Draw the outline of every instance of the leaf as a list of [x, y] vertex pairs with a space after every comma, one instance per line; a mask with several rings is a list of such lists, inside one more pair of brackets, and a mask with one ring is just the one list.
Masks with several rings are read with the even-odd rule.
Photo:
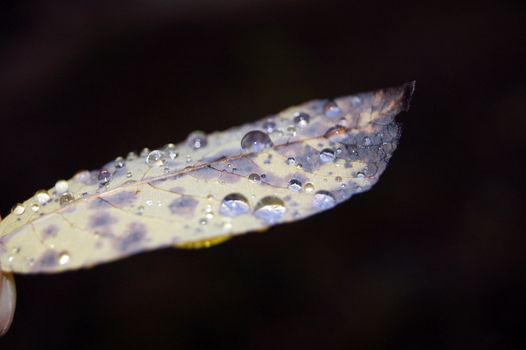
[[393, 118], [402, 110], [407, 110], [414, 87], [413, 82], [397, 87], [335, 99], [334, 101], [318, 100], [287, 109], [276, 115], [259, 121], [208, 135], [198, 132], [192, 133], [185, 142], [151, 151], [145, 150], [138, 156], [132, 153], [126, 159], [118, 158], [96, 171], [81, 171], [68, 181], [61, 180], [50, 191], [40, 191], [24, 203], [16, 205], [11, 214], [0, 223], [0, 266], [3, 271], [22, 273], [57, 272], [91, 266], [162, 247], [200, 248], [219, 243], [234, 235], [265, 229], [274, 225], [298, 220], [331, 208], [356, 194], [367, 190], [376, 183], [397, 145], [401, 130]]

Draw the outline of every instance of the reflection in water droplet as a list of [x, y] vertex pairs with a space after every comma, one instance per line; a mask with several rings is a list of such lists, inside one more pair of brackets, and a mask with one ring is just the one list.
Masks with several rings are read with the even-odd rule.
[[74, 200], [74, 198], [69, 192], [65, 192], [67, 193], [64, 193], [60, 196], [59, 203], [61, 206], [65, 206], [66, 205]]
[[313, 191], [314, 189], [314, 185], [311, 183], [306, 183], [304, 186], [304, 188], [305, 192], [309, 193]]
[[47, 191], [43, 190], [40, 190], [42, 191], [38, 191], [35, 195], [35, 198], [36, 202], [42, 205], [48, 203], [51, 199], [51, 198]]
[[258, 174], [254, 173], [253, 173], [249, 175], [248, 179], [253, 183], [259, 183], [261, 180], [260, 176]]
[[268, 224], [272, 224], [276, 223], [281, 220], [285, 213], [286, 209], [284, 202], [279, 198], [275, 196], [268, 196], [261, 199], [257, 204], [255, 208], [254, 215], [265, 223]]
[[295, 165], [296, 161], [294, 157], [289, 157], [287, 160], [287, 164], [290, 165]]
[[70, 262], [70, 258], [71, 260], [69, 253], [65, 252], [61, 252], [59, 256], [58, 261], [60, 265], [64, 265]]
[[248, 213], [250, 209], [247, 198], [242, 195], [238, 193], [233, 193], [226, 196], [223, 200], [220, 206], [219, 210], [219, 214], [230, 217], [234, 217]]
[[314, 207], [321, 210], [325, 210], [334, 207], [336, 204], [336, 200], [335, 198], [330, 192], [326, 191], [318, 191], [313, 197], [313, 203]]
[[272, 147], [273, 144], [269, 136], [264, 132], [257, 130], [253, 130], [244, 135], [241, 141], [241, 148], [246, 151], [253, 152], [259, 152], [267, 148]]
[[309, 124], [310, 120], [310, 116], [306, 113], [302, 112], [297, 112], [299, 113], [295, 113], [294, 118], [294, 123], [302, 127], [303, 127]]
[[111, 178], [111, 173], [106, 169], [101, 169], [98, 176], [98, 181], [103, 185], [104, 185], [110, 182]]
[[191, 133], [188, 138], [188, 145], [194, 149], [195, 150], [205, 147], [208, 143], [206, 136], [203, 132], [198, 131], [194, 131], [196, 132]]
[[331, 101], [325, 104], [323, 109], [324, 111], [325, 116], [329, 118], [333, 118], [340, 117], [342, 114], [342, 112], [338, 105], [335, 102]]
[[326, 148], [327, 149], [323, 149], [320, 153], [320, 160], [325, 163], [333, 162], [335, 159], [335, 153], [332, 149]]
[[11, 212], [15, 215], [20, 215], [24, 214], [25, 210], [25, 206], [24, 208], [23, 204], [18, 203], [12, 208]]
[[153, 150], [146, 156], [145, 161], [149, 166], [160, 166], [164, 164], [164, 152], [163, 152], [159, 150]]
[[276, 124], [272, 121], [268, 120], [263, 123], [262, 127], [267, 133], [271, 133], [275, 131], [276, 127]]
[[302, 183], [299, 180], [295, 179], [291, 179], [288, 184], [288, 189], [292, 190], [293, 191], [298, 192], [300, 191], [302, 187]]
[[59, 194], [61, 194], [68, 191], [69, 186], [67, 181], [65, 180], [59, 180], [55, 185], [55, 191]]

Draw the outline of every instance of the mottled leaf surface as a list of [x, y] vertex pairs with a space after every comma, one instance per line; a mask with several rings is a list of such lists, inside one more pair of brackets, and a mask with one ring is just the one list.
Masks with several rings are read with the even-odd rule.
[[298, 220], [331, 208], [356, 194], [367, 190], [376, 183], [397, 145], [401, 130], [393, 118], [401, 111], [407, 109], [414, 87], [414, 82], [397, 87], [329, 100], [317, 100], [293, 107], [259, 121], [207, 135], [198, 132], [190, 134], [187, 140], [177, 145], [170, 144], [157, 150], [144, 150], [138, 155], [131, 153], [125, 158], [118, 158], [96, 171], [81, 171], [68, 181], [61, 180], [50, 190], [37, 192], [32, 198], [15, 206], [12, 212], [0, 224], [0, 265], [2, 270], [22, 273], [57, 272], [95, 265], [153, 249], [171, 246], [192, 248], [205, 247], [222, 241], [231, 236], [264, 229], [274, 225]]

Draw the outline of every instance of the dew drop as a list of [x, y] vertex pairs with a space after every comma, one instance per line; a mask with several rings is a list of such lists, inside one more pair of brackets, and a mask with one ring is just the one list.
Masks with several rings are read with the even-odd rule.
[[69, 188], [68, 182], [65, 180], [59, 180], [55, 185], [55, 191], [59, 194], [61, 194], [67, 192]]
[[150, 153], [150, 149], [148, 148], [143, 148], [141, 151], [140, 155], [141, 157], [145, 157]]
[[274, 146], [269, 136], [264, 132], [257, 130], [253, 130], [244, 135], [241, 141], [241, 148], [246, 151], [253, 152], [259, 152], [265, 149]]
[[115, 167], [118, 168], [123, 168], [125, 165], [125, 161], [123, 157], [117, 157], [115, 160]]
[[296, 128], [294, 126], [290, 126], [288, 127], [287, 128], [287, 132], [293, 136], [296, 136]]
[[255, 208], [254, 215], [265, 223], [268, 224], [273, 224], [277, 222], [285, 215], [286, 209], [284, 202], [279, 198], [275, 196], [268, 196], [261, 199], [257, 204]]
[[342, 182], [342, 180], [343, 180], [341, 176], [336, 176], [335, 179], [336, 182]]
[[276, 127], [276, 126], [275, 122], [268, 120], [263, 123], [262, 127], [267, 133], [271, 133], [275, 131]]
[[304, 127], [309, 124], [310, 120], [310, 118], [309, 114], [303, 112], [299, 112], [294, 114], [294, 123], [299, 126]]
[[47, 203], [51, 200], [51, 198], [47, 191], [43, 190], [40, 191], [39, 191], [35, 194], [35, 198], [36, 202], [42, 205], [46, 204]]
[[364, 178], [365, 177], [365, 173], [363, 172], [358, 172], [356, 175], [356, 177], [360, 178]]
[[59, 203], [62, 206], [64, 206], [70, 203], [74, 200], [74, 198], [71, 193], [67, 192], [65, 192], [60, 196]]
[[338, 105], [334, 102], [333, 101], [329, 101], [324, 105], [323, 109], [325, 116], [329, 118], [333, 118], [340, 117], [342, 114], [342, 112]]
[[249, 175], [248, 179], [253, 183], [259, 183], [261, 181], [261, 177], [257, 174], [255, 173], [253, 173]]
[[208, 222], [207, 219], [203, 218], [204, 219], [200, 219], [199, 222], [200, 225], [207, 225]]
[[363, 143], [365, 146], [369, 146], [373, 143], [372, 142], [370, 138], [366, 136], [366, 137], [363, 138]]
[[106, 169], [101, 169], [98, 176], [98, 181], [103, 185], [105, 185], [109, 183], [111, 179], [111, 173]]
[[40, 208], [39, 204], [38, 204], [35, 203], [31, 205], [31, 208], [33, 212], [37, 212], [41, 209]]
[[295, 165], [296, 161], [294, 157], [289, 157], [287, 160], [287, 164], [290, 165]]
[[145, 161], [149, 166], [160, 166], [164, 164], [164, 152], [163, 152], [159, 150], [153, 150], [146, 156]]
[[64, 265], [70, 262], [71, 258], [68, 252], [63, 252], [59, 254], [59, 256], [58, 261], [60, 265]]
[[304, 185], [304, 188], [305, 192], [309, 193], [313, 191], [315, 188], [313, 184], [309, 182]]
[[335, 158], [335, 153], [332, 149], [326, 148], [327, 149], [323, 149], [320, 153], [320, 160], [324, 163], [334, 162]]
[[313, 204], [315, 208], [322, 210], [330, 209], [336, 205], [336, 200], [335, 198], [330, 192], [326, 191], [318, 191], [313, 197]]
[[191, 133], [188, 138], [188, 144], [195, 150], [205, 147], [208, 143], [206, 136], [203, 132], [198, 131], [194, 131], [196, 132]]
[[129, 171], [126, 173], [126, 177], [128, 178], [131, 178], [133, 175], [131, 171]]
[[302, 184], [299, 180], [295, 179], [291, 179], [288, 184], [288, 189], [295, 192], [299, 192], [302, 188]]
[[222, 201], [219, 210], [219, 214], [230, 217], [234, 217], [248, 213], [250, 209], [248, 201], [246, 197], [238, 193], [233, 193], [226, 196]]
[[13, 207], [11, 212], [15, 215], [21, 216], [20, 215], [24, 214], [25, 210], [25, 207], [20, 202]]
[[127, 161], [132, 161], [138, 158], [137, 154], [135, 152], [129, 152], [126, 158]]
[[344, 140], [347, 135], [347, 128], [344, 127], [340, 125], [336, 125], [336, 126], [330, 128], [325, 132], [324, 137], [334, 142], [340, 142]]

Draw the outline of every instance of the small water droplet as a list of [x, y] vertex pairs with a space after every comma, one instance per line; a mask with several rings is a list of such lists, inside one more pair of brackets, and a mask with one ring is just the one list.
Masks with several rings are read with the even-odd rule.
[[302, 185], [301, 181], [300, 181], [296, 179], [291, 179], [288, 184], [288, 189], [292, 190], [290, 191], [298, 192], [302, 189]]
[[21, 216], [20, 215], [24, 214], [25, 210], [25, 207], [20, 202], [13, 207], [11, 212], [15, 215]]
[[250, 209], [248, 201], [246, 197], [238, 193], [233, 193], [226, 196], [221, 203], [219, 210], [219, 214], [230, 217], [234, 217], [248, 213]]
[[137, 207], [138, 213], [140, 215], [142, 215], [144, 213], [145, 207], [141, 205]]
[[145, 204], [148, 206], [152, 206], [153, 204], [153, 200], [146, 200]]
[[336, 125], [336, 126], [329, 128], [323, 136], [333, 142], [340, 142], [344, 140], [347, 135], [347, 128], [344, 127], [340, 125]]
[[125, 165], [125, 161], [123, 157], [117, 157], [115, 160], [115, 167], [118, 168], [123, 168]]
[[194, 131], [196, 132], [191, 133], [188, 138], [188, 144], [195, 150], [205, 147], [208, 143], [208, 141], [205, 134], [204, 133], [199, 131]]
[[209, 220], [213, 219], [214, 218], [214, 214], [212, 213], [206, 213], [205, 217]]
[[302, 127], [304, 127], [309, 124], [310, 120], [310, 118], [309, 114], [303, 112], [299, 112], [294, 114], [294, 123]]
[[336, 176], [335, 179], [336, 182], [342, 182], [342, 180], [343, 180], [341, 176]]
[[145, 157], [148, 156], [149, 152], [150, 154], [150, 149], [148, 148], [143, 148], [141, 151], [140, 155], [141, 157]]
[[363, 172], [358, 172], [356, 175], [356, 177], [360, 178], [364, 178], [365, 177], [365, 173]]
[[276, 126], [275, 122], [268, 120], [263, 123], [262, 127], [267, 133], [271, 133], [275, 131], [276, 127]]
[[253, 183], [259, 183], [261, 180], [260, 176], [258, 174], [254, 173], [253, 173], [249, 175], [248, 179]]
[[32, 204], [31, 208], [33, 212], [38, 212], [40, 210], [40, 206], [38, 204], [34, 203], [35, 204]]
[[64, 193], [60, 196], [59, 203], [61, 206], [65, 206], [66, 205], [74, 200], [74, 198], [71, 193], [67, 192], [65, 193]]
[[296, 161], [294, 157], [289, 157], [287, 160], [287, 164], [290, 165], [295, 165]]
[[206, 225], [208, 223], [207, 219], [203, 218], [204, 219], [200, 219], [199, 222], [200, 225]]
[[65, 180], [59, 180], [55, 185], [55, 191], [59, 194], [61, 194], [68, 191], [69, 187], [68, 182]]
[[329, 118], [334, 118], [342, 116], [342, 112], [338, 105], [333, 101], [329, 101], [324, 105], [323, 109], [325, 116]]
[[241, 148], [246, 151], [253, 152], [259, 152], [265, 149], [274, 146], [269, 136], [264, 132], [257, 130], [253, 130], [244, 135], [241, 141]]
[[59, 254], [59, 256], [58, 261], [60, 265], [64, 265], [70, 262], [71, 257], [70, 257], [69, 253], [65, 252], [63, 252]]
[[313, 184], [309, 182], [304, 185], [304, 188], [305, 192], [309, 193], [313, 191], [315, 188]]
[[98, 181], [103, 185], [105, 185], [109, 183], [111, 179], [111, 173], [106, 169], [101, 169], [98, 176]]
[[257, 204], [255, 208], [254, 215], [265, 223], [268, 224], [273, 224], [281, 220], [285, 213], [286, 209], [284, 202], [279, 198], [275, 196], [268, 196], [261, 199]]
[[208, 196], [207, 194], [207, 199], [210, 201], [214, 200], [215, 196], [214, 198], [214, 195], [210, 194]]
[[363, 143], [365, 146], [369, 146], [373, 143], [372, 142], [370, 138], [366, 136], [366, 137], [363, 138]]
[[131, 178], [133, 175], [131, 171], [129, 171], [126, 173], [126, 177], [128, 178]]
[[313, 197], [313, 204], [317, 209], [324, 210], [334, 207], [336, 204], [336, 200], [335, 198], [330, 192], [326, 191], [318, 191]]
[[35, 194], [35, 198], [36, 202], [42, 205], [46, 204], [47, 203], [51, 200], [51, 197], [46, 190], [42, 190], [40, 191], [39, 191]]
[[137, 154], [135, 152], [129, 152], [126, 158], [127, 161], [132, 161], [138, 158]]
[[145, 161], [149, 166], [162, 166], [164, 163], [164, 152], [159, 150], [153, 150], [146, 156]]
[[323, 149], [320, 153], [320, 160], [324, 163], [334, 162], [335, 158], [335, 153], [332, 149], [326, 148], [327, 149]]

